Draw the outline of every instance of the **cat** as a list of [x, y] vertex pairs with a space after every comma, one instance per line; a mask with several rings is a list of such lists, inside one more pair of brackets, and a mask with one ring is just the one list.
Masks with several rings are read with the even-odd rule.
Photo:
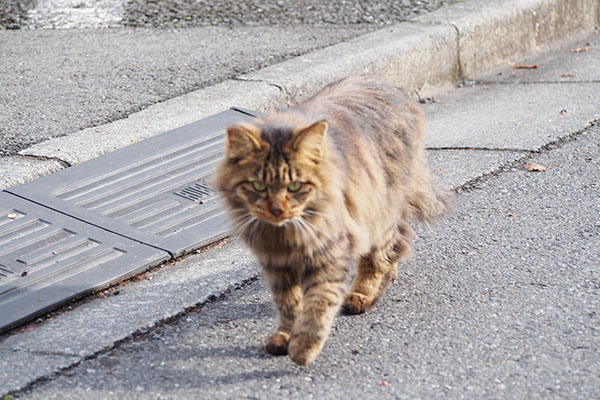
[[[235, 228], [260, 262], [279, 314], [279, 324], [275, 333], [267, 340], [266, 351], [273, 355], [288, 355], [298, 365], [308, 365], [318, 356], [330, 331], [334, 317], [340, 308], [347, 314], [361, 314], [371, 309], [397, 274], [397, 262], [411, 253], [414, 233], [409, 223], [416, 220], [427, 223], [449, 211], [453, 195], [432, 183], [424, 152], [424, 113], [401, 90], [367, 75], [349, 76], [327, 86], [307, 100], [289, 109], [272, 112], [262, 119], [227, 127], [225, 156], [214, 177], [213, 184], [224, 199]], [[356, 277], [349, 290], [350, 270], [356, 261]]]

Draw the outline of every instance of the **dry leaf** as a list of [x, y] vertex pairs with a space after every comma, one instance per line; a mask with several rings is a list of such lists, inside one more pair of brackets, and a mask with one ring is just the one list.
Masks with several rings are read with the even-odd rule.
[[587, 52], [589, 51], [589, 47], [584, 47], [580, 48], [572, 49], [571, 52], [576, 53], [582, 53]]
[[514, 213], [508, 213], [507, 216], [510, 217], [514, 217], [517, 215]]
[[37, 328], [35, 323], [30, 323], [30, 324], [21, 329], [20, 330], [21, 333], [31, 331]]
[[525, 169], [526, 167], [528, 171], [533, 172], [543, 172], [548, 168], [546, 167], [538, 164], [533, 163], [525, 165]]
[[381, 382], [381, 386], [384, 387], [386, 387], [388, 384], [388, 382], [384, 380], [384, 381]]
[[512, 69], [538, 69], [538, 66], [534, 64], [535, 65], [520, 65], [515, 64], [511, 65]]

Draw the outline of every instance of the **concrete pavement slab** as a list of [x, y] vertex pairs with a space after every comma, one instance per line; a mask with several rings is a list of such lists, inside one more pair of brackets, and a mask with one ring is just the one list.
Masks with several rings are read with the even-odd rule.
[[440, 97], [436, 103], [428, 104], [425, 108], [429, 116], [429, 135], [426, 140], [427, 146], [437, 148], [467, 148], [521, 150], [536, 151], [542, 146], [563, 136], [584, 129], [589, 123], [598, 117], [598, 93], [600, 93], [600, 83], [542, 84], [507, 85], [490, 83], [489, 85], [477, 85], [461, 88], [449, 98]]
[[[111, 348], [114, 344], [138, 334], [152, 330], [177, 316], [181, 316], [189, 309], [205, 303], [245, 283], [256, 279], [260, 270], [253, 257], [238, 240], [230, 240], [215, 247], [167, 264], [136, 279], [92, 297], [52, 313], [41, 323], [32, 323], [0, 339], [0, 350], [19, 353], [17, 365], [35, 365], [37, 354], [65, 353], [76, 357], [75, 362]], [[470, 179], [476, 178], [520, 156], [520, 153], [505, 152], [445, 151], [429, 151], [428, 155], [435, 175], [446, 185], [459, 185]], [[0, 387], [15, 390], [40, 377], [50, 375], [67, 366], [66, 361], [60, 358], [48, 358], [40, 368], [34, 368], [29, 372], [18, 369], [0, 379]], [[13, 358], [2, 358], [0, 369], [9, 370]], [[53, 361], [55, 369], [49, 368]]]
[[460, 194], [455, 214], [429, 231], [421, 231], [415, 259], [401, 265], [398, 278], [372, 312], [359, 316], [337, 317], [332, 334], [318, 360], [308, 368], [297, 367], [286, 357], [270, 357], [263, 349], [264, 340], [276, 323], [276, 314], [268, 293], [261, 280], [137, 340], [131, 340], [58, 376], [50, 382], [38, 384], [20, 396], [27, 399], [128, 397], [138, 399], [161, 398], [253, 398], [368, 398], [563, 398], [586, 399], [598, 396], [600, 353], [595, 336], [600, 328], [597, 316], [600, 299], [597, 288], [600, 281], [597, 255], [599, 226], [593, 209], [600, 207], [596, 179], [598, 170], [600, 130], [598, 126], [529, 160], [552, 167], [543, 172], [530, 172], [523, 168], [514, 168], [484, 181], [471, 190]]
[[466, 150], [431, 150], [427, 151], [427, 157], [434, 176], [436, 176], [445, 186], [456, 189], [468, 182], [498, 170], [507, 165], [528, 155], [528, 152], [508, 151], [498, 151]]
[[540, 57], [533, 57], [515, 58], [511, 60], [511, 65], [538, 68], [530, 68], [518, 69], [512, 68], [510, 64], [501, 69], [488, 74], [478, 77], [478, 81], [491, 82], [516, 83], [527, 82], [531, 83], [540, 82], [561, 82], [565, 83], [582, 82], [600, 82], [600, 30], [597, 29], [594, 34], [585, 37], [549, 52]]
[[[208, 115], [194, 112], [199, 107], [180, 103], [169, 111], [153, 108], [148, 113], [137, 116], [133, 111], [198, 85], [202, 85], [268, 64], [286, 55], [273, 56], [273, 43], [258, 43], [250, 37], [271, 38], [285, 48], [308, 49], [339, 41], [357, 34], [357, 26], [347, 31], [335, 30], [335, 37], [319, 28], [311, 29], [312, 36], [308, 38], [295, 31], [299, 27], [286, 27], [283, 37], [289, 34], [294, 40], [281, 40], [281, 31], [267, 27], [248, 31], [236, 29], [231, 35], [223, 28], [167, 32], [161, 35], [161, 44], [157, 46], [156, 33], [125, 30], [113, 31], [83, 31], [76, 36], [75, 42], [60, 41], [58, 46], [51, 39], [42, 49], [35, 35], [60, 35], [60, 33], [37, 33], [23, 44], [41, 55], [39, 65], [28, 62], [13, 71], [6, 69], [6, 86], [31, 82], [27, 87], [37, 88], [24, 99], [40, 97], [39, 88], [45, 88], [42, 93], [58, 93], [59, 102], [44, 101], [44, 110], [51, 106], [52, 122], [45, 113], [35, 112], [35, 107], [16, 100], [12, 89], [6, 91], [11, 100], [6, 103], [22, 111], [4, 114], [3, 129], [9, 129], [1, 148], [9, 152], [50, 137], [70, 133], [77, 127], [94, 126], [76, 132], [74, 142], [67, 139], [22, 151], [23, 155], [58, 158], [72, 165], [131, 143]], [[259, 110], [299, 100], [327, 82], [352, 72], [371, 71], [411, 91], [419, 87], [423, 96], [455, 81], [460, 76], [459, 63], [461, 56], [456, 29], [451, 24], [433, 20], [417, 20], [410, 23], [401, 24], [313, 54], [281, 64], [256, 74], [248, 74], [238, 79], [268, 82], [276, 87], [257, 87], [257, 92], [240, 90], [242, 101], [233, 103]], [[491, 4], [477, 0], [464, 2], [465, 9], [478, 13], [473, 18], [497, 11], [499, 5], [511, 10], [507, 0], [499, 0]], [[563, 23], [557, 26], [565, 40], [580, 32], [583, 25]], [[62, 64], [51, 67], [50, 81], [35, 81], [44, 74], [36, 72], [41, 64], [44, 68], [57, 62], [54, 54], [64, 54], [66, 48], [71, 49], [62, 57], [57, 57]], [[18, 44], [12, 45], [11, 37], [5, 36], [5, 41], [14, 47], [8, 47], [6, 60], [10, 61], [22, 51]], [[76, 96], [60, 95], [63, 87], [70, 88], [77, 84]], [[109, 91], [104, 87], [99, 90], [91, 82], [103, 82], [110, 77]], [[216, 57], [200, 63], [197, 56], [205, 51]], [[127, 115], [126, 119], [105, 126], [98, 123]], [[529, 12], [534, 5], [555, 10], [544, 2], [527, 4]], [[554, 18], [553, 10], [537, 17], [545, 20]], [[224, 73], [206, 66], [226, 65]], [[249, 44], [244, 40], [250, 40], [250, 46], [260, 54], [245, 52]], [[456, 11], [462, 20], [468, 21], [465, 11]], [[283, 101], [277, 97], [276, 88], [283, 90]], [[88, 66], [108, 65], [109, 71]], [[41, 115], [40, 119], [30, 123], [31, 115]], [[242, 63], [237, 67], [228, 63], [231, 59]], [[218, 98], [223, 87], [216, 87], [214, 92]], [[475, 46], [480, 45], [478, 37], [471, 37]], [[486, 29], [484, 21], [479, 21], [478, 29]], [[233, 104], [216, 100], [216, 104], [228, 106]], [[548, 4], [558, 6], [557, 0], [547, 0]], [[171, 40], [185, 47], [167, 45]], [[116, 60], [108, 51], [108, 47], [118, 55]], [[209, 50], [226, 48], [225, 53]], [[502, 35], [494, 39], [500, 44], [503, 39]], [[208, 113], [221, 111], [213, 106]], [[197, 69], [205, 71], [198, 79]], [[32, 110], [31, 114], [22, 114], [25, 109]], [[160, 73], [161, 79], [154, 79], [155, 73]], [[512, 14], [498, 14], [510, 19]], [[460, 44], [470, 43], [463, 37]], [[165, 56], [164, 46], [171, 49]], [[17, 116], [17, 123], [8, 116]], [[146, 49], [139, 55], [137, 48]]]

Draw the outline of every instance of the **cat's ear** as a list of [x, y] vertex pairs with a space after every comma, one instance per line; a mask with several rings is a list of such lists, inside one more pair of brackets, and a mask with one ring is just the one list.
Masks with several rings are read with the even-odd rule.
[[227, 142], [226, 149], [227, 157], [232, 158], [239, 158], [261, 148], [260, 133], [259, 129], [257, 127], [247, 124], [241, 124], [239, 125], [232, 125], [227, 127]]
[[291, 145], [292, 149], [296, 151], [301, 152], [309, 156], [316, 158], [321, 158], [323, 155], [324, 138], [328, 128], [328, 124], [324, 119], [313, 124], [306, 128], [304, 128], [295, 133]]

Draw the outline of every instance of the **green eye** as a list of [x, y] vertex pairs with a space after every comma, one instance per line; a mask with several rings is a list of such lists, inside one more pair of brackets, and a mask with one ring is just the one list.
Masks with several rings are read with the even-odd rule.
[[295, 181], [288, 185], [288, 190], [292, 192], [296, 192], [297, 191], [302, 187], [302, 183], [297, 181]]
[[265, 191], [267, 187], [265, 183], [261, 181], [253, 181], [252, 184], [253, 187], [256, 191], [261, 192]]

